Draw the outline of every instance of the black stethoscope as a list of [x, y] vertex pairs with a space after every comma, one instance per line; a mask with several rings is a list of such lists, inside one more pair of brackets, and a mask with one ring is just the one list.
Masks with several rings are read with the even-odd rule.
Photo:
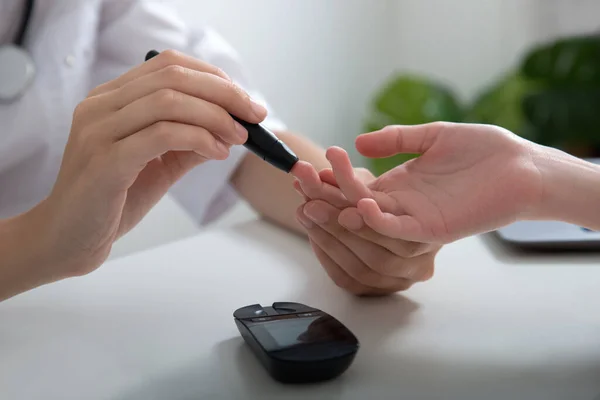
[[12, 102], [18, 99], [21, 95], [25, 93], [33, 81], [35, 74], [35, 64], [30, 54], [24, 47], [24, 41], [29, 25], [34, 5], [34, 0], [26, 0], [24, 11], [16, 38], [12, 43], [6, 45], [0, 46], [0, 102]]

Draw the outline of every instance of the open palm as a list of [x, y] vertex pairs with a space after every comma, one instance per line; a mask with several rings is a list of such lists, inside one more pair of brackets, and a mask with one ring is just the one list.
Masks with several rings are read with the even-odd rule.
[[368, 157], [386, 157], [401, 153], [417, 153], [422, 155], [393, 169], [366, 185], [353, 177], [350, 162], [345, 152], [338, 148], [331, 148], [328, 154], [338, 186], [347, 198], [353, 203], [366, 224], [379, 233], [390, 237], [423, 242], [447, 243], [465, 236], [489, 231], [513, 222], [525, 213], [540, 199], [542, 190], [541, 177], [530, 155], [528, 142], [505, 130], [494, 126], [444, 123], [434, 123], [420, 126], [388, 127], [381, 131], [360, 136], [356, 144], [360, 153]]

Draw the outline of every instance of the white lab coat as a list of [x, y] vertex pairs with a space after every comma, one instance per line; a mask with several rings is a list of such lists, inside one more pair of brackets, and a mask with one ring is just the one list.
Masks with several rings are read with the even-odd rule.
[[[69, 134], [73, 110], [92, 88], [123, 73], [143, 61], [146, 52], [151, 49], [163, 50], [171, 48], [185, 52], [220, 67], [255, 98], [269, 108], [244, 75], [237, 54], [222, 38], [209, 29], [192, 30], [182, 22], [166, 2], [151, 0], [37, 0], [26, 39], [26, 47], [32, 54], [38, 71], [33, 85], [16, 103], [0, 104], [0, 218], [6, 218], [28, 210], [48, 195], [56, 179], [65, 145]], [[229, 177], [245, 153], [245, 148], [238, 146], [232, 150], [231, 155], [226, 161], [211, 161], [194, 169], [172, 188], [171, 194], [200, 224], [211, 221], [233, 203], [235, 194], [228, 184]], [[15, 30], [14, 21], [20, 19], [22, 9], [0, 9], [0, 32], [8, 36]], [[283, 124], [270, 112], [265, 125], [273, 130], [285, 129]], [[4, 44], [12, 39], [0, 36]]]

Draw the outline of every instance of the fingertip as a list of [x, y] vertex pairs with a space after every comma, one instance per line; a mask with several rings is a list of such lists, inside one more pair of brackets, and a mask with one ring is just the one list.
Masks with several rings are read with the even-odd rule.
[[327, 183], [335, 187], [338, 187], [336, 179], [332, 169], [331, 168], [327, 168], [320, 171], [319, 174], [320, 179], [325, 183]]
[[311, 220], [318, 225], [323, 225], [328, 223], [331, 221], [337, 221], [338, 218], [339, 210], [332, 205], [325, 201], [317, 199], [318, 200], [312, 200], [306, 203], [304, 210], [305, 215]]
[[335, 146], [330, 146], [327, 150], [327, 152], [334, 152], [332, 153], [339, 152], [344, 152], [343, 148], [339, 147], [341, 146], [337, 146], [333, 145]]
[[331, 162], [332, 160], [344, 158], [347, 154], [345, 150], [340, 147], [336, 146], [331, 146], [333, 147], [328, 148], [326, 152], [326, 158]]
[[360, 199], [357, 203], [357, 209], [360, 211], [369, 212], [378, 211], [376, 212], [381, 212], [379, 206], [375, 200], [371, 198], [362, 198], [364, 199]]
[[318, 207], [319, 208], [328, 207], [332, 207], [327, 201], [320, 199], [310, 199], [305, 203], [304, 207], [305, 213], [307, 209], [312, 208]]
[[374, 158], [388, 157], [398, 153], [395, 140], [395, 139], [399, 130], [397, 125], [390, 126], [387, 126], [379, 130], [363, 134], [358, 136], [355, 141], [355, 146], [358, 152], [365, 157]]
[[383, 213], [375, 200], [370, 198], [366, 198], [360, 200], [357, 204], [357, 210], [360, 215], [366, 224], [373, 229], [377, 230], [376, 228], [380, 226], [383, 218]]
[[289, 173], [297, 179], [300, 179], [300, 175], [302, 174], [302, 170], [306, 167], [303, 167], [303, 165], [304, 161], [300, 160], [295, 163]]
[[360, 135], [355, 139], [355, 146], [357, 150], [360, 154], [364, 156], [368, 156], [368, 143], [370, 139], [369, 136], [372, 133], [368, 133]]
[[[214, 159], [222, 161], [228, 158], [230, 154], [230, 146], [223, 142], [217, 139], [214, 144], [215, 144], [215, 148], [216, 150], [214, 155]], [[197, 152], [197, 154], [201, 155], [203, 154], [201, 154]]]
[[380, 132], [385, 128], [382, 129], [364, 133], [357, 136], [355, 140], [355, 144], [357, 144], [366, 140], [369, 140], [372, 136], [373, 135]]
[[321, 176], [332, 176], [333, 174], [333, 172], [332, 168], [325, 168], [321, 170], [320, 169], [319, 174]]
[[247, 142], [249, 133], [247, 129], [239, 122], [240, 120], [236, 118], [233, 118], [233, 121], [235, 133], [234, 137], [230, 140], [232, 144], [237, 145], [241, 145]]
[[261, 122], [265, 120], [268, 114], [268, 110], [261, 104], [257, 101], [251, 98], [250, 100], [251, 104], [251, 108], [254, 115], [259, 122]]
[[306, 203], [299, 206], [296, 211], [296, 218], [298, 222], [308, 230], [313, 228], [314, 224], [306, 215], [304, 210], [306, 205]]
[[296, 162], [291, 171], [290, 171], [293, 176], [301, 181], [307, 179], [312, 174], [312, 170], [314, 170], [314, 167], [309, 163], [305, 161], [301, 160], [297, 161], [299, 162]]
[[351, 179], [354, 175], [354, 170], [348, 154], [346, 151], [338, 147], [333, 147], [328, 149], [327, 156], [328, 160], [331, 164], [333, 173], [336, 177], [336, 182], [337, 180], [339, 184], [339, 177], [344, 175], [347, 179]]
[[368, 141], [371, 140], [378, 135], [384, 133], [388, 132], [395, 129], [393, 126], [386, 126], [380, 129], [358, 135], [356, 139], [355, 138], [355, 143]]
[[338, 218], [338, 223], [345, 228], [351, 231], [358, 231], [364, 227], [364, 223], [363, 218], [356, 208], [351, 207], [346, 209], [342, 210]]
[[228, 152], [224, 154], [220, 154], [215, 157], [215, 160], [219, 161], [223, 161], [227, 159], [229, 157], [230, 153]]

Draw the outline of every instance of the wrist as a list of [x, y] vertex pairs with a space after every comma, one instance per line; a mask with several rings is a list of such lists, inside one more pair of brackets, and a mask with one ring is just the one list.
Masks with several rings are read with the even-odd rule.
[[42, 285], [60, 279], [54, 266], [50, 254], [49, 238], [42, 233], [43, 224], [39, 217], [39, 210], [35, 208], [23, 214], [0, 222], [0, 301]]
[[532, 152], [534, 162], [541, 175], [543, 186], [543, 194], [539, 205], [532, 215], [530, 219], [543, 220], [556, 220], [590, 228], [596, 230], [600, 230], [600, 166], [588, 162], [556, 149], [540, 146], [536, 146]]

